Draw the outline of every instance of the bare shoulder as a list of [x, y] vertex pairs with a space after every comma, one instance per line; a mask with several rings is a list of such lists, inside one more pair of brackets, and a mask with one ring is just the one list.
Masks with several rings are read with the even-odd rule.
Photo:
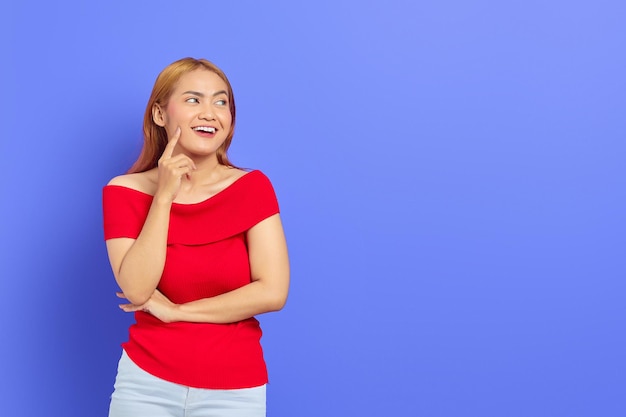
[[211, 189], [210, 194], [214, 194], [228, 187], [244, 176], [250, 172], [238, 168], [230, 167], [224, 167], [221, 174], [221, 178], [210, 186]]
[[250, 172], [237, 168], [231, 167], [222, 167], [221, 177], [217, 181], [210, 184], [207, 188], [206, 193], [209, 197], [222, 191], [230, 186], [238, 180]]
[[228, 179], [232, 180], [232, 182], [233, 182], [240, 178], [249, 173], [249, 171], [244, 170], [237, 168], [228, 168]]
[[107, 185], [114, 186], [120, 186], [132, 189], [149, 194], [155, 194], [157, 183], [156, 170], [154, 169], [148, 171], [137, 173], [121, 175], [111, 179]]

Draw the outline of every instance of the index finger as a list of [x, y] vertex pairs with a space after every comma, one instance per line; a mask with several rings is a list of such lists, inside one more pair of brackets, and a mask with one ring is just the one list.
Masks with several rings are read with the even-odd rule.
[[181, 128], [177, 127], [176, 131], [172, 137], [168, 142], [163, 152], [162, 157], [167, 158], [171, 158], [174, 149], [177, 143], [181, 133]]

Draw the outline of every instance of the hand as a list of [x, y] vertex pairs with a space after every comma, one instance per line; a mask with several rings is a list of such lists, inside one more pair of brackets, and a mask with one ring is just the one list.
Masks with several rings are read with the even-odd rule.
[[[162, 321], [166, 323], [177, 321], [174, 314], [178, 305], [173, 303], [158, 290], [155, 290], [149, 300], [145, 303], [141, 305], [127, 304], [120, 304], [119, 306], [123, 311], [128, 312], [143, 311], [152, 315]], [[122, 292], [117, 292], [116, 295], [120, 298], [127, 299]]]
[[177, 127], [176, 131], [166, 146], [162, 155], [158, 162], [158, 180], [157, 195], [165, 196], [170, 202], [174, 200], [180, 188], [183, 177], [189, 178], [192, 171], [196, 169], [195, 164], [192, 159], [182, 153], [172, 156], [174, 150], [177, 144], [181, 134], [181, 128]]

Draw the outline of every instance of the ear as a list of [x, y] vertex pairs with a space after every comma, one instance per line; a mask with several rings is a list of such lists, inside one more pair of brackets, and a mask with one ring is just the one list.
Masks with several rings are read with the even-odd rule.
[[155, 103], [153, 106], [152, 111], [152, 117], [155, 124], [161, 127], [165, 127], [165, 116], [164, 111], [161, 107], [160, 105]]

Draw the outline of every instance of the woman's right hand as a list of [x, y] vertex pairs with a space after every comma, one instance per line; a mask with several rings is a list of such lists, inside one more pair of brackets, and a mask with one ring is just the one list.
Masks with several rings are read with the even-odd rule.
[[176, 131], [166, 146], [162, 155], [158, 161], [158, 181], [157, 190], [154, 197], [164, 198], [168, 202], [173, 202], [176, 197], [182, 183], [183, 177], [188, 176], [196, 167], [192, 159], [182, 153], [172, 156], [174, 150], [181, 135], [181, 128], [177, 127]]

